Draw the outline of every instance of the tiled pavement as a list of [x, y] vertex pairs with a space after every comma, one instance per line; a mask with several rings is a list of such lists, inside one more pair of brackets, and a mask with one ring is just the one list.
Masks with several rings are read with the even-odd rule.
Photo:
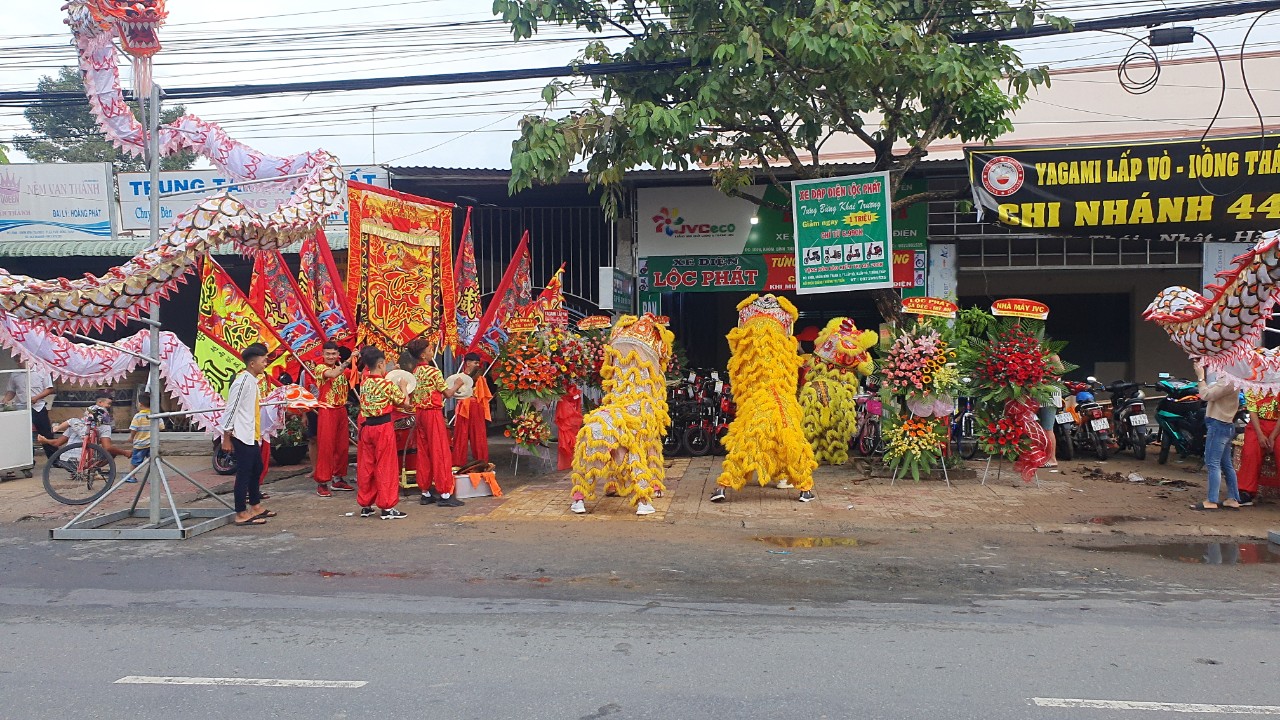
[[[714, 504], [708, 500], [721, 467], [719, 458], [679, 458], [669, 462], [666, 496], [655, 501], [655, 515], [637, 517], [627, 500], [607, 496], [588, 504], [589, 514], [575, 517], [570, 511], [568, 474], [553, 474], [509, 491], [501, 502], [471, 509], [461, 519], [473, 521], [552, 520], [655, 522], [807, 528], [859, 528], [888, 530], [941, 529], [977, 529], [1038, 532], [1147, 534], [1152, 535], [1224, 535], [1266, 538], [1268, 528], [1280, 527], [1280, 504], [1268, 503], [1238, 511], [1196, 512], [1188, 507], [1202, 496], [1203, 484], [1190, 469], [1123, 462], [1064, 464], [1060, 472], [1041, 471], [1039, 484], [1025, 484], [1006, 468], [997, 479], [994, 467], [982, 485], [983, 462], [971, 462], [969, 468], [953, 474], [951, 489], [939, 480], [899, 481], [892, 485], [887, 477], [870, 477], [866, 463], [820, 468], [815, 477], [816, 501], [805, 504], [796, 501], [797, 491], [751, 486], [730, 494], [729, 502]], [[1087, 478], [1078, 471], [1092, 467], [1125, 474], [1135, 469], [1154, 478], [1165, 476], [1195, 483], [1190, 489]]]

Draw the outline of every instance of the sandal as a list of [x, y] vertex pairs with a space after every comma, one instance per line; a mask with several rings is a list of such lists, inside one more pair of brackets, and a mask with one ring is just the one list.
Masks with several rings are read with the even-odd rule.
[[241, 527], [250, 526], [267, 525], [266, 520], [256, 516], [247, 520], [239, 521], [235, 521], [234, 524]]
[[254, 516], [254, 519], [259, 519], [274, 518], [278, 516], [278, 512], [270, 510], [266, 510]]
[[1210, 506], [1203, 501], [1190, 506], [1191, 509], [1198, 511], [1215, 511], [1221, 508], [1218, 505]]

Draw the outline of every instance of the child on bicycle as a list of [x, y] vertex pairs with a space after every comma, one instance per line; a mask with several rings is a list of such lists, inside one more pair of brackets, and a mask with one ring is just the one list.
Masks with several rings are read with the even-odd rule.
[[100, 389], [95, 394], [95, 400], [93, 405], [89, 407], [84, 416], [84, 422], [88, 425], [97, 428], [99, 435], [98, 442], [113, 457], [131, 456], [131, 452], [114, 446], [111, 438], [113, 419], [111, 410], [113, 399], [112, 392], [108, 389]]

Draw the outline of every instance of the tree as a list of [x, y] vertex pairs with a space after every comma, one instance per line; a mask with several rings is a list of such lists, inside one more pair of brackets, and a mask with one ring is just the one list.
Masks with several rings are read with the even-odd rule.
[[[143, 160], [120, 151], [104, 136], [92, 114], [87, 100], [82, 98], [76, 102], [63, 104], [36, 104], [27, 108], [24, 113], [35, 134], [15, 136], [13, 144], [35, 162], [111, 162], [118, 171], [145, 171], [146, 167]], [[84, 93], [83, 81], [77, 69], [62, 67], [57, 77], [44, 76], [36, 83], [39, 92], [73, 92], [80, 96]], [[166, 170], [183, 170], [191, 168], [197, 158], [193, 152], [185, 152], [161, 158], [161, 169]], [[175, 106], [161, 111], [161, 122], [171, 122], [185, 114], [184, 106]], [[140, 106], [135, 102], [129, 104], [135, 116], [141, 118]]]
[[4, 144], [0, 144], [0, 164], [9, 164], [10, 161], [7, 154], [11, 148]]
[[[560, 117], [529, 115], [520, 120], [520, 138], [513, 143], [511, 192], [562, 179], [577, 162], [584, 161], [589, 184], [604, 189], [602, 203], [615, 214], [624, 171], [645, 166], [684, 169], [696, 163], [715, 168], [714, 181], [721, 191], [760, 204], [773, 203], [742, 191], [760, 177], [790, 195], [781, 173], [807, 180], [831, 174], [821, 161], [823, 145], [837, 134], [853, 135], [875, 152], [873, 171], [890, 171], [892, 192], [938, 138], [989, 141], [1012, 129], [1009, 117], [1034, 86], [1049, 83], [1047, 67], [1024, 68], [1014, 48], [994, 41], [968, 45], [951, 39], [964, 32], [1030, 27], [1038, 17], [1061, 27], [1068, 21], [1043, 14], [1037, 0], [497, 0], [493, 5], [519, 40], [533, 37], [541, 24], [570, 25], [597, 34], [611, 33], [623, 43], [591, 40], [581, 53], [580, 61], [598, 63], [688, 63], [687, 67], [552, 81], [542, 92], [547, 105], [589, 89], [583, 107]], [[955, 194], [935, 191], [917, 193], [895, 200], [894, 208]], [[881, 312], [896, 317], [899, 307], [894, 292], [878, 293]]]

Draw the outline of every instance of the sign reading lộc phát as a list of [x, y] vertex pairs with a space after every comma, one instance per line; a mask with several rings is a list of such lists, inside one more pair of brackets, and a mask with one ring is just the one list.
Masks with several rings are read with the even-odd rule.
[[1096, 235], [1140, 234], [1153, 239], [1180, 241], [1219, 241], [1248, 240], [1254, 231], [1273, 229], [1280, 221], [1280, 135], [1210, 138], [1212, 139], [1084, 145], [1065, 147], [974, 148], [965, 150], [974, 199], [980, 210], [994, 213], [1001, 224], [1039, 230], [1049, 234]]

